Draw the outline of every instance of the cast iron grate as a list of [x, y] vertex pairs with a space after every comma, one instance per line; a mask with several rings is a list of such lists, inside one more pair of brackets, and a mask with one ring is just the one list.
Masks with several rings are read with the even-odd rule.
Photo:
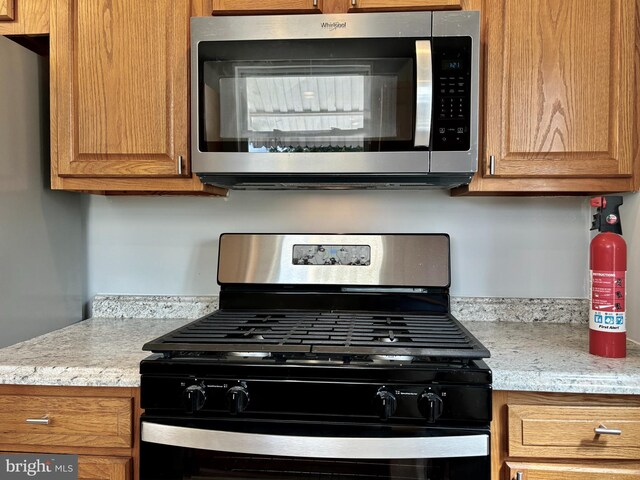
[[364, 355], [404, 355], [418, 357], [432, 357], [458, 359], [477, 359], [489, 357], [489, 351], [472, 336], [456, 319], [449, 315], [395, 314], [363, 312], [255, 311], [219, 311], [182, 327], [144, 345], [143, 349], [155, 352], [266, 352], [273, 354]]

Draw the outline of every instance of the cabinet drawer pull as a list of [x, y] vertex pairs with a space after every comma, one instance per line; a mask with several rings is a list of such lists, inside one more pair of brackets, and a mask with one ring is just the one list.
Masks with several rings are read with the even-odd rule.
[[621, 435], [623, 430], [619, 429], [610, 429], [605, 426], [606, 425], [600, 424], [599, 427], [595, 428], [594, 431], [596, 435]]
[[316, 7], [318, 6], [318, 0], [313, 0], [313, 6]]
[[48, 425], [49, 425], [50, 421], [48, 415], [46, 415], [40, 418], [27, 418], [26, 421], [27, 424]]
[[517, 472], [514, 480], [524, 480], [524, 476], [523, 472]]
[[180, 154], [177, 158], [178, 174], [178, 175], [182, 175], [183, 173], [183, 158]]
[[355, 0], [351, 0], [351, 5], [355, 7], [357, 3], [357, 1]]

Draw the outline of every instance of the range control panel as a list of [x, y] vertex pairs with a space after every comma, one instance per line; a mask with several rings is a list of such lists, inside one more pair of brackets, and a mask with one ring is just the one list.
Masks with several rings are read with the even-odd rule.
[[433, 116], [432, 139], [433, 151], [466, 151], [470, 149], [471, 104], [471, 37], [435, 37], [432, 41], [433, 87]]

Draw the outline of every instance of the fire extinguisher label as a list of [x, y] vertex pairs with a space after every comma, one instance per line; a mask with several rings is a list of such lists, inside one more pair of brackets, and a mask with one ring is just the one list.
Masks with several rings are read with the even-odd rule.
[[626, 332], [625, 319], [625, 296], [626, 292], [625, 271], [602, 271], [592, 270], [590, 276], [591, 280], [590, 297], [590, 328], [597, 331]]

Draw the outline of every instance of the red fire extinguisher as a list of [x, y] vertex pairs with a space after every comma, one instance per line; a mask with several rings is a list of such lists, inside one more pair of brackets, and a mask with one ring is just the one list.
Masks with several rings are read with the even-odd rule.
[[622, 196], [606, 196], [591, 199], [591, 207], [597, 207], [597, 212], [594, 216], [591, 230], [600, 231], [590, 242], [590, 288], [589, 353], [604, 357], [620, 358], [626, 356], [626, 336], [625, 313], [627, 247], [622, 235], [619, 207], [623, 202]]

